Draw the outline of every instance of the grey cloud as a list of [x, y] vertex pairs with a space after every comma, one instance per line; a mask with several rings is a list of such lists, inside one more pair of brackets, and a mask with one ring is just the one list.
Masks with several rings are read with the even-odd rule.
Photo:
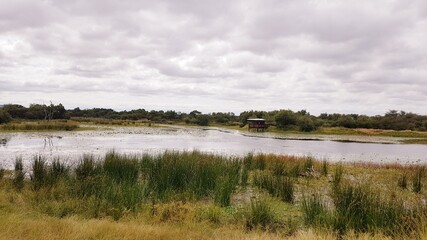
[[109, 62], [104, 59], [103, 60], [93, 61], [86, 61], [80, 62], [72, 66], [65, 69], [59, 69], [55, 70], [54, 74], [65, 75], [74, 75], [82, 77], [93, 78], [111, 77], [119, 71], [124, 71], [129, 67], [125, 62], [112, 59]]
[[[249, 1], [201, 1], [191, 0], [175, 1], [167, 0], [153, 1], [129, 0], [119, 1], [109, 0], [77, 1], [59, 0], [51, 1], [5, 0], [0, 11], [0, 92], [15, 93], [23, 99], [30, 99], [28, 92], [68, 93], [73, 95], [97, 93], [100, 101], [108, 101], [110, 92], [127, 96], [134, 102], [145, 96], [156, 97], [156, 101], [166, 100], [194, 106], [188, 96], [203, 100], [200, 106], [209, 106], [216, 112], [214, 104], [224, 104], [231, 109], [249, 109], [256, 106], [264, 109], [298, 107], [320, 111], [333, 108], [324, 103], [332, 103], [341, 111], [361, 110], [365, 104], [378, 104], [368, 111], [384, 113], [383, 107], [393, 104], [410, 108], [407, 104], [420, 105], [427, 100], [426, 80], [427, 48], [427, 1], [417, 0], [408, 2], [384, 0], [338, 1], [259, 0]], [[397, 104], [400, 90], [405, 91], [401, 98], [402, 104]], [[418, 107], [420, 113], [427, 113], [424, 108]], [[4, 95], [0, 93], [0, 100], [5, 102]]]

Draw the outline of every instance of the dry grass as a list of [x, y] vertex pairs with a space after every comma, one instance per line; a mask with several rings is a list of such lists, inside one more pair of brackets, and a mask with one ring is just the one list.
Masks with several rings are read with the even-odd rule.
[[[24, 239], [43, 240], [47, 239], [54, 240], [56, 239], [61, 240], [99, 239], [107, 240], [120, 239], [126, 240], [137, 239], [219, 239], [235, 240], [244, 239], [274, 240], [278, 239], [301, 240], [336, 240], [336, 236], [330, 233], [310, 229], [297, 231], [294, 236], [285, 236], [267, 232], [255, 231], [247, 232], [240, 229], [226, 227], [216, 228], [200, 225], [184, 226], [169, 224], [149, 224], [136, 220], [130, 220], [117, 222], [106, 219], [90, 219], [90, 220], [73, 217], [62, 219], [38, 215], [28, 214], [5, 214], [0, 219], [0, 240], [13, 239], [17, 240]], [[363, 240], [384, 239], [391, 239], [379, 234], [358, 234], [350, 233], [342, 238], [345, 239], [358, 239]]]

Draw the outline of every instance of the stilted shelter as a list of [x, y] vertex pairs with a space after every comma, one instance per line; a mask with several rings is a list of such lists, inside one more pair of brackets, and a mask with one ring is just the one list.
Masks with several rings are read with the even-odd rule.
[[251, 119], [247, 119], [248, 125], [248, 129], [249, 131], [252, 130], [259, 132], [260, 131], [265, 131], [266, 127], [267, 129], [266, 121], [265, 119], [259, 118], [253, 118]]

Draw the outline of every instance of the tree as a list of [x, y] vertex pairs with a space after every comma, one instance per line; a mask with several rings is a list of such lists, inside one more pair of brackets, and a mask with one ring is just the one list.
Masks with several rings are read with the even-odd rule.
[[296, 124], [297, 120], [297, 117], [295, 113], [290, 110], [280, 110], [275, 116], [275, 121], [277, 125], [277, 127], [284, 129]]
[[12, 118], [11, 118], [10, 114], [2, 109], [0, 109], [0, 124], [6, 123], [10, 122]]
[[201, 126], [208, 126], [209, 124], [210, 118], [209, 116], [205, 114], [200, 114], [202, 115], [198, 115], [196, 118], [196, 123]]
[[298, 121], [299, 130], [305, 132], [309, 132], [313, 131], [317, 129], [317, 125], [316, 124], [310, 117], [306, 116], [303, 116], [299, 118]]

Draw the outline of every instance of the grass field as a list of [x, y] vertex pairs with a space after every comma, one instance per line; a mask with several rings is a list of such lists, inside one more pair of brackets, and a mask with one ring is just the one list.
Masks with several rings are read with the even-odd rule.
[[65, 164], [59, 159], [49, 162], [41, 156], [35, 156], [31, 166], [24, 166], [18, 158], [14, 170], [0, 170], [0, 239], [91, 239], [140, 239], [333, 239], [420, 239], [425, 237], [427, 214], [424, 166], [381, 165], [369, 164], [334, 164], [305, 157], [248, 154], [244, 157], [228, 157], [198, 152], [166, 152], [156, 155], [122, 155], [112, 152], [101, 158], [84, 155], [79, 162], [71, 166]]

